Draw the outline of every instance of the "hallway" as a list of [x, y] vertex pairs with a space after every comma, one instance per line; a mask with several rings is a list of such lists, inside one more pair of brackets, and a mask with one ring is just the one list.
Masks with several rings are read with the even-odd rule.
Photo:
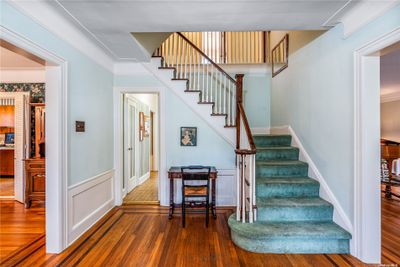
[[124, 199], [124, 204], [159, 204], [158, 197], [158, 172], [154, 171], [151, 171], [150, 178], [142, 184], [138, 186], [130, 192], [127, 195]]

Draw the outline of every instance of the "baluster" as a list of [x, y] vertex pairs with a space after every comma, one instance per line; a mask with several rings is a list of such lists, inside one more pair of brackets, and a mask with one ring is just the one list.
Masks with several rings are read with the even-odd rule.
[[245, 190], [245, 186], [246, 184], [244, 180], [245, 178], [245, 155], [241, 155], [242, 159], [241, 174], [241, 180], [242, 186], [241, 190], [242, 196], [241, 198], [242, 202], [242, 223], [245, 223], [246, 217], [246, 201]]
[[187, 60], [186, 59], [186, 51], [187, 43], [185, 42], [186, 43], [182, 43], [182, 56], [183, 58], [181, 60], [182, 63], [180, 64], [182, 65], [181, 68], [182, 74], [181, 78], [184, 79], [186, 75]]
[[219, 112], [221, 115], [222, 111], [222, 72], [219, 72]]
[[237, 198], [236, 213], [236, 220], [239, 221], [240, 221], [240, 216], [241, 212], [240, 205], [241, 201], [240, 196], [241, 198], [240, 189], [241, 188], [240, 181], [240, 155], [237, 155], [236, 158], [236, 183], [237, 191], [236, 189], [237, 194]]
[[198, 56], [197, 74], [197, 90], [201, 89], [200, 88], [200, 64], [202, 60], [200, 53], [198, 53], [199, 58]]
[[206, 91], [205, 100], [206, 102], [210, 102], [209, 99], [209, 69], [208, 71], [209, 64], [206, 64], [206, 75], [205, 73], [206, 77]]
[[249, 164], [248, 162], [249, 170], [249, 179], [248, 177], [249, 183], [249, 219], [249, 223], [253, 223], [253, 186], [252, 168], [253, 164], [252, 162], [253, 158], [252, 155], [250, 155], [248, 156], [249, 160]]
[[206, 80], [205, 74], [206, 76], [205, 68], [207, 64], [205, 63], [203, 63], [202, 68], [202, 85], [201, 89], [202, 91], [201, 96], [201, 100], [203, 103], [205, 96], [205, 78]]
[[223, 94], [224, 94], [223, 111], [224, 114], [227, 114], [226, 104], [227, 94], [226, 86], [227, 82], [227, 78], [224, 74], [224, 87], [223, 85], [224, 90]]
[[192, 71], [192, 67], [191, 62], [192, 64], [192, 47], [190, 46], [188, 46], [188, 70], [189, 68], [188, 72], [188, 76], [189, 90], [192, 90], [192, 77], [191, 79]]
[[227, 98], [228, 102], [227, 101], [228, 105], [228, 118], [227, 116], [228, 121], [228, 125], [231, 126], [231, 98], [231, 82], [232, 81], [228, 80], [227, 91], [228, 91], [228, 100]]

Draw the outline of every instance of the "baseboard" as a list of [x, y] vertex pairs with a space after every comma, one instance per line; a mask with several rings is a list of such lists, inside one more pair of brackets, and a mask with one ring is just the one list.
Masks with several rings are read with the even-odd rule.
[[270, 128], [266, 127], [253, 127], [255, 128], [251, 128], [251, 133], [254, 135], [261, 135], [270, 134]]
[[317, 180], [320, 184], [320, 197], [329, 202], [334, 206], [333, 221], [352, 234], [353, 232], [353, 227], [351, 221], [345, 213], [342, 207], [326, 182], [326, 181], [309, 155], [302, 144], [300, 140], [291, 126], [287, 126], [287, 133], [292, 136], [292, 146], [298, 147], [300, 151], [300, 160], [308, 163], [309, 167], [309, 176]]
[[74, 242], [78, 238], [100, 219], [110, 210], [114, 207], [114, 170], [110, 170], [89, 179], [81, 183], [75, 185], [68, 188], [68, 227], [67, 225], [68, 233], [68, 245]]
[[143, 183], [148, 179], [150, 178], [150, 171], [148, 172], [142, 176], [138, 179], [138, 185], [142, 184]]

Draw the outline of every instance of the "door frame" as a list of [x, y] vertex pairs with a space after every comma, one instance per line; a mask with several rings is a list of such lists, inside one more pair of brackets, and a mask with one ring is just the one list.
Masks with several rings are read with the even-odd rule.
[[[135, 117], [134, 123], [135, 123], [134, 129], [135, 129], [134, 135], [135, 143], [134, 149], [135, 159], [135, 174], [134, 179], [136, 179], [135, 184], [132, 189], [129, 184], [132, 177], [130, 177], [125, 181], [126, 178], [125, 173], [125, 156], [123, 156], [123, 162], [124, 166], [123, 171], [123, 183], [125, 183], [125, 189], [123, 186], [123, 197], [124, 197], [138, 185], [137, 183], [139, 178], [138, 173], [138, 169], [139, 163], [138, 165], [139, 152], [138, 147], [137, 147], [139, 143], [139, 134], [138, 136], [139, 123], [138, 121], [139, 113], [137, 109], [137, 103], [138, 105], [137, 100], [127, 97], [124, 93], [124, 107], [123, 128], [123, 136], [124, 148], [122, 149], [125, 149], [125, 128], [126, 124], [125, 109], [125, 105], [129, 105], [128, 104], [129, 101], [133, 102], [135, 110], [134, 118]], [[122, 150], [125, 152], [122, 154], [125, 154], [126, 150]]]
[[52, 179], [46, 179], [46, 253], [59, 253], [67, 247], [67, 199], [68, 155], [68, 132], [67, 97], [68, 65], [66, 60], [17, 33], [8, 29], [0, 24], [0, 30], [1, 38], [45, 60], [46, 62], [46, 90], [45, 94], [46, 100], [46, 121], [48, 125], [52, 125], [52, 127], [46, 127], [46, 177], [52, 177]]
[[123, 95], [129, 93], [158, 94], [158, 99], [159, 125], [158, 132], [159, 160], [158, 164], [159, 166], [158, 197], [160, 201], [160, 205], [165, 206], [169, 205], [168, 183], [166, 158], [165, 139], [165, 87], [114, 87], [114, 93], [113, 97], [114, 105], [114, 159], [115, 177], [114, 181], [115, 199], [115, 205], [120, 206], [123, 202], [123, 191], [122, 187], [123, 175], [123, 118], [122, 114], [123, 110]]
[[354, 178], [354, 221], [352, 245], [352, 254], [364, 262], [369, 263], [380, 263], [381, 257], [381, 211], [380, 182], [378, 178], [380, 173], [380, 119], [379, 114], [380, 94], [379, 75], [371, 75], [369, 74], [379, 72], [380, 63], [379, 56], [379, 51], [395, 43], [400, 41], [400, 26], [392, 31], [366, 44], [354, 52]]

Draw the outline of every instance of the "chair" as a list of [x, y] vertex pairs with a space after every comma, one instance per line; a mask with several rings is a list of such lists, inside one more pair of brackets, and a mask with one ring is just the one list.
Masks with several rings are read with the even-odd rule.
[[[182, 179], [182, 226], [185, 227], [186, 207], [196, 207], [205, 206], [206, 220], [206, 226], [208, 228], [210, 203], [209, 202], [210, 180], [210, 174], [211, 168], [203, 166], [191, 166], [187, 167], [181, 167]], [[193, 199], [197, 199], [197, 201], [193, 201]]]

